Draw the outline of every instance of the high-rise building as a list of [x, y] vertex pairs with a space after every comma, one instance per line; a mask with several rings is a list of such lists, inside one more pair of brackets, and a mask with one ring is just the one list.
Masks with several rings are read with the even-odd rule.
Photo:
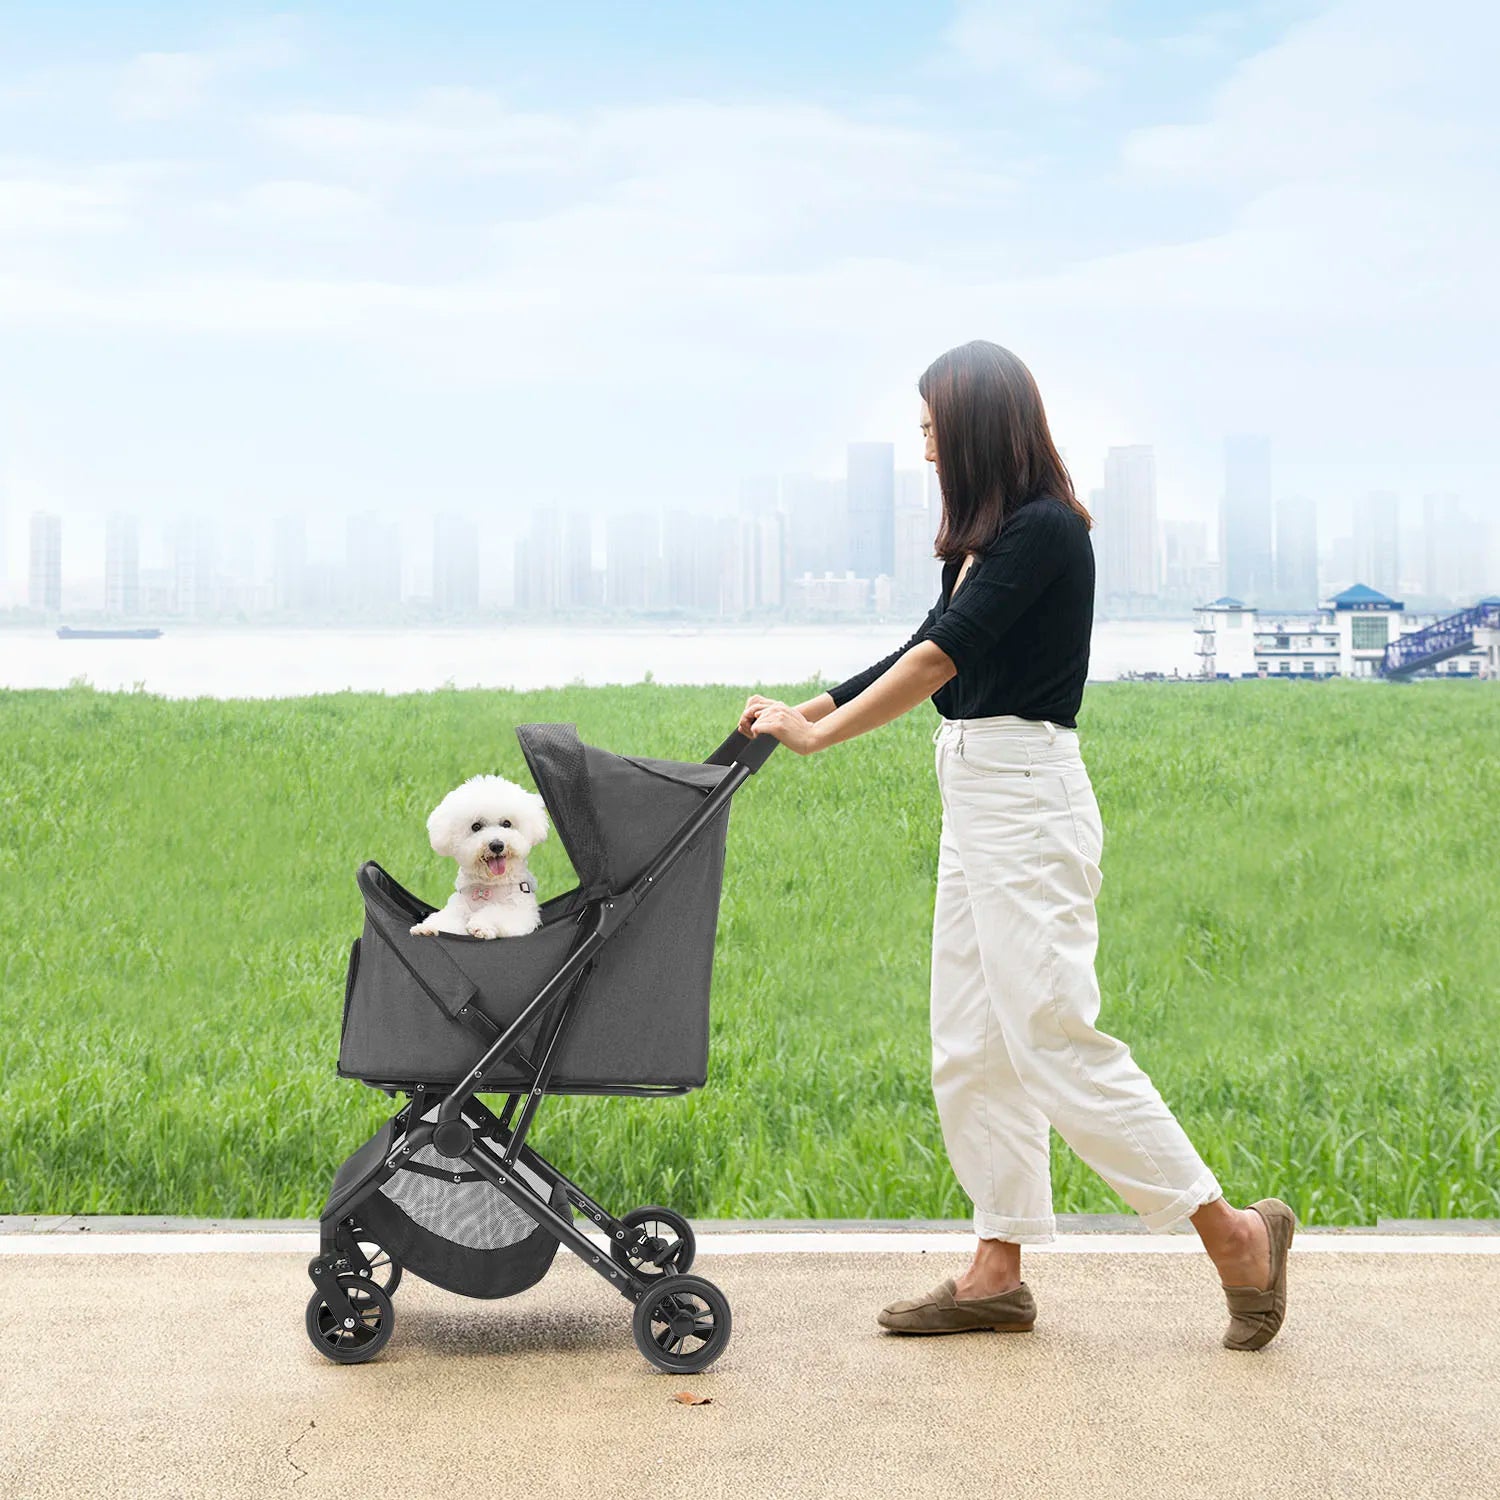
[[746, 607], [753, 610], [782, 609], [787, 601], [788, 570], [787, 517], [779, 510], [740, 514], [739, 553], [744, 574], [741, 592]]
[[935, 526], [931, 522], [925, 475], [921, 470], [897, 470], [895, 476], [895, 506], [894, 519], [895, 567], [892, 589], [893, 607], [904, 609], [918, 605], [929, 607], [940, 591], [942, 563], [934, 555]]
[[1487, 592], [1488, 539], [1479, 523], [1470, 517], [1456, 494], [1428, 494], [1423, 501], [1423, 591], [1447, 604], [1458, 606], [1471, 604]]
[[695, 512], [671, 510], [663, 516], [663, 565], [666, 606], [716, 617], [720, 608], [720, 534], [715, 518]]
[[[570, 601], [564, 588], [564, 549], [556, 511], [548, 508], [532, 512], [526, 534], [516, 540], [513, 556], [513, 595], [515, 607], [522, 612], [543, 615], [561, 611], [567, 608]], [[591, 569], [592, 545], [591, 534], [588, 541], [588, 560]]]
[[661, 564], [657, 516], [645, 513], [610, 515], [606, 527], [605, 599], [610, 609], [650, 610], [662, 607]]
[[459, 615], [477, 610], [479, 598], [479, 538], [477, 522], [468, 515], [441, 513], [434, 517], [433, 576], [433, 608], [438, 614]]
[[399, 610], [401, 600], [402, 551], [398, 524], [364, 513], [348, 517], [346, 536], [346, 595], [350, 608], [360, 616], [389, 615]]
[[52, 513], [34, 512], [30, 519], [30, 551], [28, 601], [31, 609], [55, 613], [61, 610], [62, 587], [61, 556], [62, 549], [61, 516]]
[[1163, 540], [1163, 574], [1162, 597], [1176, 604], [1197, 604], [1216, 595], [1211, 585], [1215, 582], [1216, 566], [1210, 562], [1207, 553], [1207, 525], [1202, 520], [1164, 520], [1161, 524]]
[[1106, 571], [1101, 592], [1123, 603], [1139, 607], [1157, 599], [1161, 592], [1160, 544], [1157, 519], [1154, 453], [1150, 445], [1111, 446], [1106, 457], [1102, 513], [1097, 530], [1110, 529], [1105, 548]]
[[1400, 576], [1399, 527], [1399, 500], [1394, 492], [1381, 491], [1369, 493], [1354, 505], [1354, 560], [1356, 581], [1387, 595], [1395, 595], [1399, 590]]
[[140, 612], [138, 521], [134, 515], [114, 511], [107, 517], [105, 536], [105, 612], [117, 617], [134, 617]]
[[307, 564], [307, 534], [305, 517], [299, 514], [284, 514], [277, 517], [274, 528], [272, 559], [272, 582], [274, 605], [278, 611], [300, 613], [307, 609], [309, 601], [309, 584]]
[[787, 516], [791, 575], [797, 577], [810, 573], [816, 576], [847, 568], [850, 554], [846, 485], [843, 479], [824, 479], [804, 474], [787, 474], [782, 479], [782, 496]]
[[847, 445], [847, 483], [850, 563], [858, 577], [873, 579], [880, 575], [893, 576], [895, 571], [894, 515], [894, 443], [858, 442]]
[[1317, 506], [1310, 497], [1282, 497], [1276, 507], [1276, 532], [1275, 549], [1276, 569], [1275, 606], [1286, 609], [1313, 609], [1319, 600]]
[[566, 610], [593, 608], [597, 605], [592, 554], [593, 519], [591, 513], [573, 506], [566, 514], [562, 549], [561, 581], [562, 607]]
[[1220, 517], [1219, 547], [1226, 595], [1251, 605], [1265, 605], [1275, 585], [1272, 544], [1270, 439], [1263, 434], [1229, 436], [1225, 441], [1225, 485]]
[[169, 526], [168, 546], [173, 576], [173, 613], [189, 619], [207, 618], [216, 612], [214, 577], [216, 562], [216, 528], [211, 518], [200, 515], [182, 515]]

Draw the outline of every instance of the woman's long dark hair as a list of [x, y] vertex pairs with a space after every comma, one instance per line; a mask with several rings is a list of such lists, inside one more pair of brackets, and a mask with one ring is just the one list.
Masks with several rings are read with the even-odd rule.
[[929, 410], [935, 428], [943, 517], [934, 542], [934, 554], [948, 563], [988, 549], [1013, 511], [1043, 495], [1052, 495], [1084, 518], [1091, 530], [1094, 519], [1076, 497], [1071, 479], [1051, 437], [1039, 391], [1030, 371], [1014, 353], [988, 340], [975, 340], [941, 354], [919, 378], [918, 389]]

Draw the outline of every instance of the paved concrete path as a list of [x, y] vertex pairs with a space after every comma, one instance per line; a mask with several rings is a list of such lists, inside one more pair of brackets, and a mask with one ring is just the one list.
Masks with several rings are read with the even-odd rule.
[[[1219, 1346], [1228, 1315], [1211, 1263], [1176, 1236], [1071, 1236], [1023, 1251], [1023, 1272], [1040, 1305], [1034, 1333], [902, 1338], [877, 1328], [875, 1310], [962, 1270], [972, 1241], [962, 1234], [882, 1235], [880, 1249], [800, 1248], [784, 1233], [776, 1254], [734, 1248], [777, 1238], [706, 1234], [695, 1270], [721, 1285], [735, 1313], [732, 1343], [712, 1370], [693, 1378], [657, 1373], [634, 1348], [627, 1303], [565, 1250], [542, 1283], [516, 1298], [484, 1303], [449, 1295], [408, 1275], [397, 1295], [394, 1338], [373, 1363], [338, 1368], [313, 1351], [302, 1326], [310, 1285], [298, 1232], [243, 1251], [208, 1235], [178, 1235], [179, 1253], [159, 1252], [157, 1239], [103, 1234], [91, 1252], [83, 1235], [0, 1235], [0, 1495], [18, 1500], [101, 1497], [403, 1497], [461, 1492], [488, 1497], [638, 1496], [746, 1500], [812, 1497], [1033, 1497], [1234, 1500], [1489, 1497], [1500, 1473], [1500, 1241], [1479, 1235], [1420, 1237], [1299, 1233], [1290, 1258], [1288, 1322], [1266, 1350], [1239, 1354]], [[681, 1389], [713, 1398], [695, 1407], [671, 1399]]]

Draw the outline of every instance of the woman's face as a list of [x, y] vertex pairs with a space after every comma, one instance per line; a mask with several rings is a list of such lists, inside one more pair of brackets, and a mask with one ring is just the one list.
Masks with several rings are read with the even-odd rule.
[[925, 442], [924, 456], [927, 461], [932, 463], [936, 469], [938, 455], [934, 428], [932, 423], [931, 414], [925, 399], [920, 406], [920, 423]]

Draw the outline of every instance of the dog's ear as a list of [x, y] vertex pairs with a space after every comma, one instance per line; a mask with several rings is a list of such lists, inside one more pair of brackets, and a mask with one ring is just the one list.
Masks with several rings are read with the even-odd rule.
[[442, 800], [429, 816], [426, 824], [432, 849], [441, 856], [456, 858], [458, 852], [455, 844], [453, 822], [453, 798], [451, 794]]
[[549, 832], [545, 802], [540, 794], [533, 793], [529, 795], [533, 810], [533, 814], [528, 832], [533, 846], [545, 840]]

